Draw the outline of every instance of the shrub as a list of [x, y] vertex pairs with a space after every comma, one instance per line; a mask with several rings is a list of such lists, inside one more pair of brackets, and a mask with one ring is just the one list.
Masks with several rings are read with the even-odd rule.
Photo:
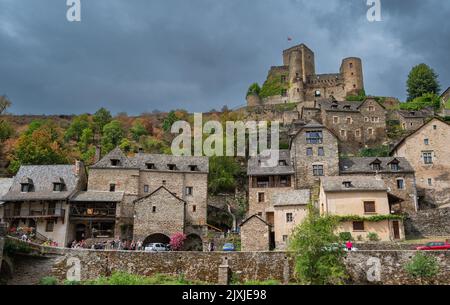
[[373, 232], [369, 232], [367, 236], [368, 240], [371, 241], [375, 242], [380, 240], [380, 239], [377, 233]]
[[390, 152], [389, 147], [384, 145], [383, 145], [381, 146], [380, 146], [372, 148], [365, 148], [360, 150], [358, 154], [359, 157], [388, 157]]
[[339, 232], [339, 237], [341, 240], [342, 241], [352, 241], [353, 239], [353, 238], [350, 232], [341, 232], [340, 234]]
[[58, 282], [56, 278], [54, 277], [44, 277], [40, 279], [39, 284], [40, 285], [57, 285]]
[[261, 89], [258, 83], [252, 83], [254, 84], [250, 85], [249, 89], [248, 89], [246, 97], [248, 97], [250, 95], [257, 95], [257, 97], [260, 93]]
[[419, 252], [414, 256], [410, 262], [405, 265], [405, 270], [411, 277], [419, 280], [422, 285], [425, 281], [429, 281], [433, 279], [437, 275], [439, 271], [439, 265], [436, 258], [428, 255], [422, 252]]
[[259, 95], [260, 95], [261, 98], [264, 98], [272, 96], [281, 95], [283, 89], [288, 89], [288, 85], [287, 83], [283, 84], [281, 81], [281, 75], [271, 75], [265, 82], [262, 87]]
[[364, 91], [363, 89], [358, 92], [358, 95], [350, 95], [346, 97], [346, 100], [349, 101], [363, 101], [366, 97], [365, 89]]

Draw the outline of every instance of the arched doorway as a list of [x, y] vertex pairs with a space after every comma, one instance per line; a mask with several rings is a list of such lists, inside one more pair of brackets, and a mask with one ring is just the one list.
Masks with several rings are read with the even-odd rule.
[[170, 239], [167, 235], [159, 233], [154, 234], [150, 235], [143, 241], [143, 245], [144, 247], [152, 243], [159, 243], [168, 244], [170, 243]]
[[189, 234], [184, 242], [183, 247], [183, 251], [203, 251], [203, 242], [200, 236], [196, 234]]

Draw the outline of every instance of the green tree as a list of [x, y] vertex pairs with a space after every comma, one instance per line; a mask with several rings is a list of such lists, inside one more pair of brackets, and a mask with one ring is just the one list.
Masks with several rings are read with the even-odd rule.
[[164, 142], [153, 137], [149, 136], [147, 137], [141, 137], [139, 141], [140, 146], [144, 151], [148, 153], [163, 154], [171, 154], [171, 148]]
[[133, 121], [133, 125], [131, 129], [130, 130], [133, 140], [137, 142], [140, 138], [141, 136], [148, 135], [148, 132], [144, 125], [142, 120], [140, 119]]
[[401, 103], [400, 105], [400, 109], [405, 110], [415, 111], [430, 107], [434, 108], [436, 110], [440, 109], [441, 105], [441, 101], [440, 97], [436, 94], [432, 93], [426, 93], [419, 97], [418, 97], [411, 101], [405, 103]]
[[258, 95], [258, 97], [261, 91], [261, 89], [258, 83], [253, 83], [248, 89], [246, 97], [248, 97], [250, 95]]
[[102, 107], [94, 114], [93, 119], [95, 130], [96, 133], [101, 134], [105, 125], [111, 122], [112, 118], [112, 116], [110, 112], [106, 109]]
[[169, 132], [171, 128], [172, 125], [177, 121], [178, 121], [178, 117], [176, 115], [175, 111], [171, 111], [164, 120], [162, 126], [162, 127], [165, 132]]
[[440, 90], [440, 86], [438, 80], [438, 75], [434, 71], [434, 70], [427, 65], [423, 63], [412, 68], [408, 76], [407, 85], [408, 101], [411, 101], [418, 97], [421, 97], [423, 94], [430, 93], [438, 94]]
[[405, 269], [408, 274], [412, 277], [419, 280], [422, 285], [425, 281], [430, 281], [439, 273], [439, 265], [436, 258], [428, 255], [422, 252], [418, 252], [412, 259], [412, 260], [405, 265]]
[[218, 157], [214, 156], [209, 158], [210, 162], [209, 163], [208, 189], [211, 193], [216, 194], [220, 192], [227, 192], [234, 191], [236, 184], [236, 178], [241, 174], [241, 169], [239, 164], [235, 158], [223, 156]]
[[338, 245], [341, 239], [334, 233], [338, 223], [336, 218], [329, 216], [320, 216], [318, 211], [310, 204], [308, 207], [308, 214], [304, 220], [294, 231], [291, 237], [289, 247], [295, 256], [296, 261], [295, 265], [296, 275], [299, 281], [303, 284], [322, 285], [335, 284], [344, 284], [347, 277], [346, 269], [343, 262], [344, 252], [342, 248], [334, 245]]
[[67, 162], [67, 154], [64, 148], [61, 134], [52, 121], [34, 121], [29, 126], [27, 130], [20, 136], [14, 151], [9, 170], [15, 174], [21, 165], [31, 165], [63, 164]]
[[69, 127], [66, 131], [64, 137], [66, 141], [72, 140], [79, 141], [82, 135], [82, 132], [89, 127], [90, 127], [90, 119], [88, 114], [85, 114], [78, 116], [73, 119], [70, 126]]
[[[11, 137], [14, 133], [14, 130], [10, 123], [2, 119], [0, 119], [0, 142], [2, 142], [6, 140]], [[9, 99], [5, 96], [0, 96], [0, 115], [3, 115], [7, 108], [11, 107], [11, 103]]]
[[113, 149], [120, 144], [124, 136], [124, 131], [122, 126], [120, 122], [116, 120], [114, 120], [107, 124], [103, 127], [102, 146], [103, 153], [107, 153]]
[[89, 146], [93, 143], [94, 133], [92, 129], [90, 128], [86, 128], [82, 131], [78, 145], [80, 152], [84, 153], [85, 152], [89, 149]]

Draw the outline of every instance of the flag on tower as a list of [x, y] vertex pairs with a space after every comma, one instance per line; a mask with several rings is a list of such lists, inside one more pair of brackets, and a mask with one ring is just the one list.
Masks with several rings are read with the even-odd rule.
[[288, 41], [292, 41], [292, 37], [288, 37]]

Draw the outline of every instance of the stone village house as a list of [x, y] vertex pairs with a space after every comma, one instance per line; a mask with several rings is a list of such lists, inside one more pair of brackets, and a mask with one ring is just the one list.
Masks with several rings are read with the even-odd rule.
[[0, 223], [4, 223], [5, 222], [4, 217], [4, 202], [2, 201], [2, 197], [8, 192], [12, 185], [14, 179], [12, 178], [0, 178]]
[[420, 207], [438, 207], [450, 203], [450, 152], [448, 142], [450, 138], [450, 125], [440, 119], [434, 118], [427, 122], [414, 132], [404, 138], [395, 145], [391, 151], [392, 156], [405, 158], [410, 164], [415, 172], [416, 181], [419, 203]]
[[77, 161], [75, 165], [44, 165], [40, 166], [26, 165], [21, 166], [13, 181], [11, 188], [3, 197], [4, 205], [4, 219], [9, 225], [9, 227], [30, 227], [35, 228], [37, 235], [43, 239], [49, 239], [55, 242], [60, 246], [66, 246], [70, 239], [69, 224], [70, 200], [74, 194], [85, 188], [87, 176], [82, 162]]
[[325, 177], [321, 178], [319, 200], [317, 206], [320, 210], [321, 214], [327, 214], [341, 216], [360, 216], [356, 220], [342, 221], [338, 228], [338, 232], [349, 232], [355, 240], [368, 240], [368, 233], [375, 233], [381, 241], [391, 241], [405, 239], [402, 219], [386, 219], [378, 221], [369, 221], [371, 216], [387, 216], [391, 215], [391, 200], [394, 202], [398, 199], [387, 192], [387, 187], [384, 182], [380, 177], [356, 176], [348, 177], [340, 176], [338, 177]]

